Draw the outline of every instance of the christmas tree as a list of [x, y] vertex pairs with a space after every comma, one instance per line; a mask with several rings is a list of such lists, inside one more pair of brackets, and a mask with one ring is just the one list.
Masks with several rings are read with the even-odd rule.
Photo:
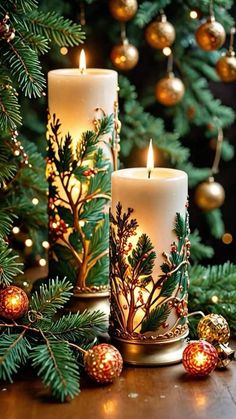
[[[177, 2], [169, 0], [141, 1], [130, 1], [130, 6], [124, 13], [123, 17], [119, 15], [119, 1], [89, 0], [68, 3], [64, 1], [28, 0], [9, 1], [2, 0], [0, 7], [0, 138], [1, 156], [0, 252], [1, 286], [8, 286], [25, 266], [44, 261], [47, 236], [45, 158], [46, 84], [43, 73], [52, 67], [78, 66], [78, 49], [74, 48], [86, 38], [86, 49], [89, 53], [89, 67], [116, 67], [120, 71], [119, 85], [120, 119], [122, 123], [120, 161], [123, 166], [144, 165], [143, 152], [152, 137], [158, 156], [158, 164], [184, 169], [188, 174], [190, 190], [190, 217], [193, 266], [190, 271], [189, 309], [223, 314], [229, 322], [232, 330], [236, 330], [235, 316], [236, 312], [235, 296], [236, 266], [229, 262], [222, 265], [200, 266], [196, 263], [200, 260], [209, 265], [215, 249], [219, 249], [214, 260], [227, 261], [228, 256], [218, 257], [223, 245], [219, 246], [219, 239], [224, 235], [224, 220], [227, 216], [223, 206], [223, 214], [220, 208], [224, 192], [220, 189], [217, 203], [212, 205], [212, 197], [204, 207], [194, 204], [194, 189], [212, 175], [221, 183], [221, 172], [218, 176], [211, 168], [215, 155], [223, 157], [221, 167], [226, 167], [234, 156], [234, 148], [227, 136], [228, 129], [234, 121], [234, 111], [212, 94], [212, 89], [217, 93], [217, 86], [221, 86], [222, 91], [229, 91], [236, 77], [235, 62], [233, 51], [233, 1], [211, 0]], [[13, 373], [24, 364], [33, 341], [32, 330], [25, 329], [25, 318], [16, 330], [6, 322], [2, 322], [3, 336], [1, 347], [1, 357], [8, 351], [9, 346], [15, 348], [9, 355], [1, 371], [1, 377], [11, 379]], [[71, 325], [78, 329], [78, 344], [85, 347], [91, 343], [84, 340], [84, 330], [90, 330], [93, 338], [102, 327], [102, 315], [98, 313], [93, 317], [83, 317], [62, 318], [61, 323], [53, 324], [55, 331], [66, 333], [57, 349], [56, 335], [50, 336], [52, 350], [59, 353], [60, 364], [63, 370], [63, 357], [71, 354], [69, 344], [71, 336], [66, 335]], [[51, 282], [31, 299], [31, 309], [42, 315], [41, 303], [50, 295], [56, 295], [58, 286], [66, 294], [65, 298], [60, 294], [53, 310], [46, 313], [46, 318], [52, 326], [52, 317], [69, 297], [70, 283]], [[32, 351], [32, 364], [39, 368], [48, 359], [47, 326], [37, 317], [36, 333], [40, 334], [40, 344], [45, 346], [44, 357], [40, 357], [38, 350]], [[46, 370], [40, 370], [46, 385], [52, 385], [54, 394], [61, 399], [77, 394], [78, 371], [76, 366], [69, 390], [61, 389], [60, 381], [45, 380]], [[221, 23], [219, 35], [204, 41], [203, 25]], [[163, 44], [157, 45], [160, 34], [160, 23], [164, 26]], [[198, 228], [208, 243], [203, 244]], [[226, 53], [222, 72], [222, 52]], [[67, 378], [68, 371], [62, 371], [63, 378]], [[27, 247], [31, 248], [30, 259], [27, 255]], [[230, 194], [225, 183], [226, 198]], [[173, 80], [177, 85], [177, 94], [174, 89]], [[224, 85], [221, 81], [230, 81], [229, 85]], [[209, 240], [209, 234], [218, 240]], [[77, 25], [71, 22], [76, 17]]]

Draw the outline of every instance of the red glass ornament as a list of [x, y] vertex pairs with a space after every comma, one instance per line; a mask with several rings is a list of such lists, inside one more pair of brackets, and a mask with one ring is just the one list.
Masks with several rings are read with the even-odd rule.
[[120, 376], [122, 369], [123, 365], [123, 361], [122, 357], [120, 353], [114, 346], [107, 344], [103, 343], [95, 346], [87, 351], [84, 357], [84, 363], [85, 369], [91, 378], [95, 379], [98, 383], [107, 383], [112, 382], [116, 378]]
[[197, 376], [205, 376], [209, 374], [216, 368], [218, 360], [218, 355], [216, 350], [214, 346], [209, 343], [205, 341], [193, 341], [188, 344], [183, 353], [183, 365], [187, 372], [192, 375]]
[[9, 319], [14, 320], [22, 317], [28, 308], [29, 302], [27, 295], [22, 289], [16, 286], [8, 286], [0, 291], [0, 316]]

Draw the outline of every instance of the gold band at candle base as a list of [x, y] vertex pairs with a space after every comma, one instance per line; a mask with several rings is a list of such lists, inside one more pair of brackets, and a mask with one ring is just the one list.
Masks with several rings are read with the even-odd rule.
[[74, 313], [78, 312], [82, 312], [85, 310], [91, 311], [95, 311], [99, 310], [105, 314], [106, 318], [106, 323], [108, 327], [108, 323], [110, 311], [109, 292], [105, 291], [107, 292], [99, 292], [75, 294], [71, 297], [69, 304], [66, 307], [66, 311]]
[[178, 363], [181, 362], [183, 352], [187, 344], [186, 337], [188, 334], [188, 330], [184, 337], [163, 341], [152, 343], [143, 342], [127, 341], [117, 338], [112, 339], [113, 343], [121, 353], [123, 358], [124, 363], [133, 365], [146, 366], [158, 366]]

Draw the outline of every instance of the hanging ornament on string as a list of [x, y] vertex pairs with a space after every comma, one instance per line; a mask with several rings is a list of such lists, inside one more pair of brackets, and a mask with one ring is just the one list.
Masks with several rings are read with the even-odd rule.
[[139, 53], [137, 49], [134, 45], [130, 44], [128, 39], [126, 35], [126, 31], [125, 24], [121, 24], [121, 41], [118, 45], [114, 46], [111, 52], [111, 60], [114, 66], [115, 67], [119, 70], [123, 71], [127, 71], [132, 69], [137, 65], [139, 58]]
[[176, 35], [174, 26], [169, 22], [168, 23], [167, 18], [163, 11], [162, 11], [158, 17], [157, 16], [157, 20], [148, 25], [148, 26], [145, 33], [146, 39], [149, 45], [157, 49], [162, 49], [168, 47], [170, 47], [173, 43], [175, 39]]
[[137, 0], [110, 0], [109, 2], [109, 6], [110, 12], [114, 19], [118, 20], [119, 21], [126, 22], [132, 19], [136, 13], [137, 11], [138, 5]]
[[214, 345], [219, 343], [222, 344], [228, 344], [230, 337], [230, 329], [228, 324], [225, 318], [218, 314], [212, 313], [203, 317], [199, 322], [197, 327], [197, 331], [199, 339], [203, 339]]
[[12, 41], [15, 37], [15, 29], [10, 27], [9, 23], [9, 19], [10, 19], [9, 15], [6, 13], [4, 17], [0, 22], [0, 40], [3, 39], [8, 42]]
[[20, 288], [12, 285], [5, 288], [0, 291], [0, 316], [4, 318], [14, 320], [19, 318], [23, 316], [28, 309], [29, 301], [26, 293]]
[[197, 326], [197, 331], [199, 338], [205, 340], [215, 346], [218, 356], [217, 368], [221, 369], [227, 367], [230, 363], [234, 359], [235, 351], [229, 347], [230, 331], [229, 325], [225, 318], [221, 315], [214, 313], [212, 313], [202, 317]]
[[99, 383], [103, 384], [110, 383], [120, 376], [123, 366], [123, 360], [121, 355], [119, 351], [112, 345], [104, 343], [93, 346], [90, 350], [85, 350], [79, 346], [75, 344], [70, 342], [70, 345], [83, 354], [83, 358], [85, 370], [92, 379]]
[[190, 375], [197, 376], [207, 376], [216, 368], [218, 360], [218, 355], [215, 347], [206, 341], [201, 340], [199, 341], [194, 341], [190, 342], [184, 350], [182, 359], [183, 365], [185, 369]]
[[182, 80], [176, 77], [173, 72], [173, 54], [170, 54], [168, 58], [167, 69], [167, 75], [163, 78], [158, 81], [155, 88], [155, 93], [157, 101], [166, 106], [171, 106], [175, 105], [182, 100], [185, 92], [185, 88]]
[[221, 156], [221, 151], [223, 139], [223, 131], [221, 127], [219, 127], [218, 130], [217, 144], [216, 147], [215, 156], [211, 171], [212, 175], [205, 181], [198, 185], [195, 191], [195, 201], [198, 207], [205, 211], [210, 211], [214, 209], [218, 208], [224, 203], [225, 197], [225, 193], [224, 189], [221, 184], [215, 181], [214, 176], [219, 170], [219, 164]]
[[230, 38], [230, 42], [228, 51], [220, 58], [216, 64], [216, 70], [221, 80], [225, 82], [231, 82], [236, 80], [236, 61], [235, 52], [233, 47], [234, 43], [235, 28], [232, 28], [231, 31]]
[[214, 2], [210, 1], [210, 11], [209, 16], [205, 22], [200, 25], [195, 34], [196, 41], [199, 47], [206, 51], [213, 51], [218, 49], [224, 44], [226, 36], [225, 30], [221, 23], [217, 22], [214, 15], [213, 8], [213, 3]]

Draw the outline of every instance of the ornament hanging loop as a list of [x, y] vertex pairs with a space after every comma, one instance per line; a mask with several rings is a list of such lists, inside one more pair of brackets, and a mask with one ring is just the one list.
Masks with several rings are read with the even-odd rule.
[[234, 26], [232, 29], [231, 27], [230, 35], [229, 50], [228, 50], [231, 55], [234, 51], [234, 38], [236, 29]]
[[173, 71], [173, 53], [171, 52], [172, 53], [168, 56], [167, 67], [167, 73], [168, 75], [172, 73]]
[[209, 5], [209, 13], [211, 20], [213, 18], [214, 20], [214, 13], [213, 0], [210, 0]]
[[217, 174], [219, 171], [219, 166], [221, 155], [223, 139], [224, 137], [222, 128], [219, 125], [218, 127], [218, 131], [216, 148], [215, 155], [212, 167], [211, 169], [212, 175]]
[[123, 22], [120, 23], [121, 31], [121, 40], [123, 44], [126, 43], [127, 39], [126, 28], [126, 24]]

